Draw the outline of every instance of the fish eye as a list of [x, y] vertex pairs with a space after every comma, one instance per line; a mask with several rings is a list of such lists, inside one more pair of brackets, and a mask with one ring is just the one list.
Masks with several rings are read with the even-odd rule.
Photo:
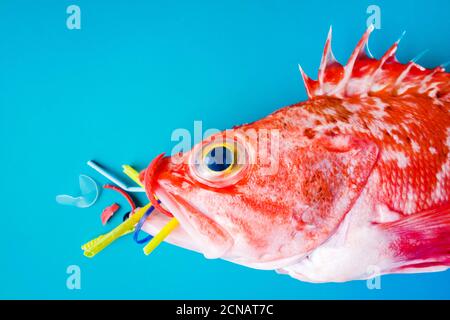
[[236, 137], [232, 139], [228, 138], [218, 140], [212, 138], [211, 141], [205, 142], [200, 144], [193, 149], [189, 159], [189, 168], [191, 176], [200, 183], [216, 188], [220, 188], [232, 185], [243, 178], [246, 174], [250, 161], [249, 145], [245, 144], [243, 139]]
[[235, 162], [235, 154], [234, 150], [230, 147], [226, 145], [220, 146], [215, 146], [205, 153], [204, 160], [203, 158], [204, 163], [208, 169], [214, 172], [223, 172], [232, 169]]

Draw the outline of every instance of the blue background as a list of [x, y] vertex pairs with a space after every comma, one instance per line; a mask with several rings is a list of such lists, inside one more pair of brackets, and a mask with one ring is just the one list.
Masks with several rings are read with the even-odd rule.
[[[371, 50], [378, 58], [406, 30], [407, 34], [401, 44], [399, 59], [406, 62], [427, 48], [431, 51], [420, 61], [429, 68], [450, 60], [448, 12], [450, 7], [449, 1], [228, 1], [12, 1], [0, 0], [0, 195], [1, 229], [0, 298], [87, 299], [102, 298], [140, 299], [203, 298], [246, 298], [263, 299], [344, 298], [450, 298], [450, 272], [430, 274], [383, 276], [381, 290], [368, 290], [363, 280], [340, 284], [315, 284], [303, 283], [270, 271], [257, 271], [219, 260], [208, 260], [198, 254], [165, 244], [147, 258], [130, 237], [121, 240], [91, 260], [82, 256], [80, 245], [97, 234], [105, 232], [120, 221], [123, 211], [105, 228], [98, 217], [102, 209], [114, 200], [127, 207], [120, 197], [107, 190], [94, 207], [86, 209], [59, 206], [54, 199], [57, 193], [77, 193], [79, 173], [85, 173], [104, 183], [102, 178], [85, 165], [86, 160], [95, 159], [120, 173], [120, 165], [128, 163], [142, 169], [155, 155], [172, 150], [171, 132], [178, 127], [193, 130], [193, 120], [202, 120], [204, 128], [226, 128], [263, 117], [277, 108], [303, 100], [306, 96], [298, 74], [297, 63], [301, 63], [308, 73], [315, 76], [329, 25], [334, 27], [334, 51], [339, 60], [345, 62], [366, 27], [367, 5], [376, 4], [381, 7], [381, 30], [376, 30], [371, 39]], [[68, 30], [66, 26], [66, 7], [72, 4], [81, 6], [82, 30]], [[81, 271], [81, 290], [67, 290], [66, 285], [66, 267], [79, 264]]]

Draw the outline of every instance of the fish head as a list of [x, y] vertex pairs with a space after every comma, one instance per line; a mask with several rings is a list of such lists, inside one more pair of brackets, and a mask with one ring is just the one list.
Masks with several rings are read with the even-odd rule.
[[234, 128], [211, 136], [193, 147], [190, 151], [159, 159], [145, 183], [147, 188], [159, 199], [161, 203], [180, 223], [178, 234], [172, 242], [203, 253], [207, 258], [221, 258], [244, 265], [262, 269], [273, 269], [290, 264], [303, 257], [329, 237], [340, 223], [360, 193], [373, 166], [377, 152], [375, 147], [347, 137], [333, 139], [322, 139], [306, 134], [303, 129], [293, 127], [281, 118], [273, 115], [254, 123]]

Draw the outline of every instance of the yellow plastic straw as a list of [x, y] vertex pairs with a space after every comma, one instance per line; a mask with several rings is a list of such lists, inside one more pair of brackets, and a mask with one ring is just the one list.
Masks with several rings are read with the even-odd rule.
[[149, 243], [145, 246], [143, 250], [145, 255], [148, 255], [156, 248], [179, 224], [178, 220], [176, 218], [172, 218], [160, 231], [159, 233], [155, 235]]
[[139, 173], [132, 167], [128, 165], [123, 165], [122, 167], [125, 174], [136, 183], [142, 187], [144, 187], [144, 186], [140, 180], [139, 177]]
[[[149, 243], [145, 246], [143, 250], [146, 255], [150, 254], [157, 246], [161, 244], [161, 243], [179, 224], [176, 218], [172, 218]], [[139, 179], [139, 173], [135, 169], [128, 165], [123, 165], [122, 167], [125, 174], [138, 184], [143, 187], [143, 185]]]
[[114, 241], [124, 235], [127, 234], [133, 230], [135, 226], [144, 214], [151, 206], [151, 204], [147, 204], [147, 205], [141, 208], [137, 209], [135, 213], [129, 216], [130, 217], [108, 233], [100, 236], [92, 240], [85, 244], [81, 247], [84, 251], [84, 256], [91, 258], [93, 257], [109, 245]]

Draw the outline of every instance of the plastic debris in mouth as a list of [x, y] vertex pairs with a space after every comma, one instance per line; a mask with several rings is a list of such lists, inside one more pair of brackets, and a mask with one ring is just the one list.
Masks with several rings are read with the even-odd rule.
[[179, 226], [179, 223], [177, 219], [173, 218], [160, 230], [160, 232], [159, 233], [155, 235], [149, 243], [145, 246], [143, 250], [145, 255], [148, 255], [158, 247], [164, 240], [173, 230]]
[[165, 156], [164, 152], [153, 159], [145, 171], [144, 178], [145, 191], [153, 207], [170, 218], [171, 218], [169, 222], [159, 231], [143, 249], [145, 255], [148, 255], [158, 247], [170, 233], [179, 226], [179, 222], [169, 211], [162, 207], [153, 190], [153, 175], [155, 172], [160, 161]]
[[149, 204], [141, 208], [136, 209], [134, 213], [126, 220], [109, 232], [105, 234], [101, 235], [90, 241], [86, 243], [81, 247], [84, 252], [84, 256], [91, 258], [108, 246], [117, 239], [133, 231], [136, 224], [149, 208], [152, 204]]
[[64, 194], [56, 196], [56, 202], [63, 205], [74, 206], [80, 208], [87, 208], [93, 205], [97, 201], [99, 193], [98, 187], [95, 181], [90, 177], [86, 175], [79, 175], [79, 185], [81, 194], [78, 196], [73, 196]]
[[[122, 188], [110, 185], [104, 185], [104, 188], [111, 189], [118, 192], [125, 197], [130, 204], [132, 210], [124, 218], [122, 223], [109, 232], [101, 235], [84, 244], [82, 247], [85, 256], [91, 258], [108, 246], [117, 239], [131, 232], [135, 231], [135, 239], [137, 243], [144, 243], [150, 240], [143, 250], [146, 255], [148, 255], [158, 247], [172, 231], [176, 229], [179, 225], [179, 221], [170, 214], [171, 218], [169, 222], [153, 237], [150, 235], [142, 239], [138, 239], [138, 235], [141, 228], [146, 219], [147, 219], [154, 209], [154, 206], [150, 203], [141, 208], [136, 208], [135, 204], [128, 193]], [[139, 178], [139, 174], [135, 169], [128, 165], [123, 165], [123, 172], [140, 186], [144, 187]], [[110, 209], [114, 210], [113, 205], [104, 210], [104, 217], [102, 212], [102, 221], [105, 219], [104, 225], [108, 219], [109, 212], [105, 212]], [[94, 163], [94, 166], [97, 171], [98, 166]], [[156, 198], [153, 200], [159, 204], [159, 202]], [[88, 165], [92, 167], [92, 163]]]
[[[113, 190], [117, 191], [127, 198], [132, 208], [132, 210], [125, 215], [122, 223], [109, 232], [105, 234], [100, 235], [86, 243], [81, 247], [86, 257], [91, 258], [93, 257], [107, 247], [116, 240], [121, 237], [134, 231], [136, 225], [146, 212], [148, 212], [152, 207], [150, 203], [141, 208], [134, 209], [134, 203], [129, 196], [124, 190], [113, 186]], [[123, 165], [124, 173], [142, 187], [143, 186], [139, 179], [139, 173], [135, 169], [128, 165]]]
[[141, 231], [143, 225], [152, 212], [153, 212], [154, 208], [155, 207], [151, 206], [149, 208], [141, 218], [137, 224], [135, 228], [134, 234], [133, 237], [135, 242], [139, 244], [145, 243], [151, 239], [154, 238], [150, 235], [149, 235], [142, 239], [139, 239], [139, 234]]

